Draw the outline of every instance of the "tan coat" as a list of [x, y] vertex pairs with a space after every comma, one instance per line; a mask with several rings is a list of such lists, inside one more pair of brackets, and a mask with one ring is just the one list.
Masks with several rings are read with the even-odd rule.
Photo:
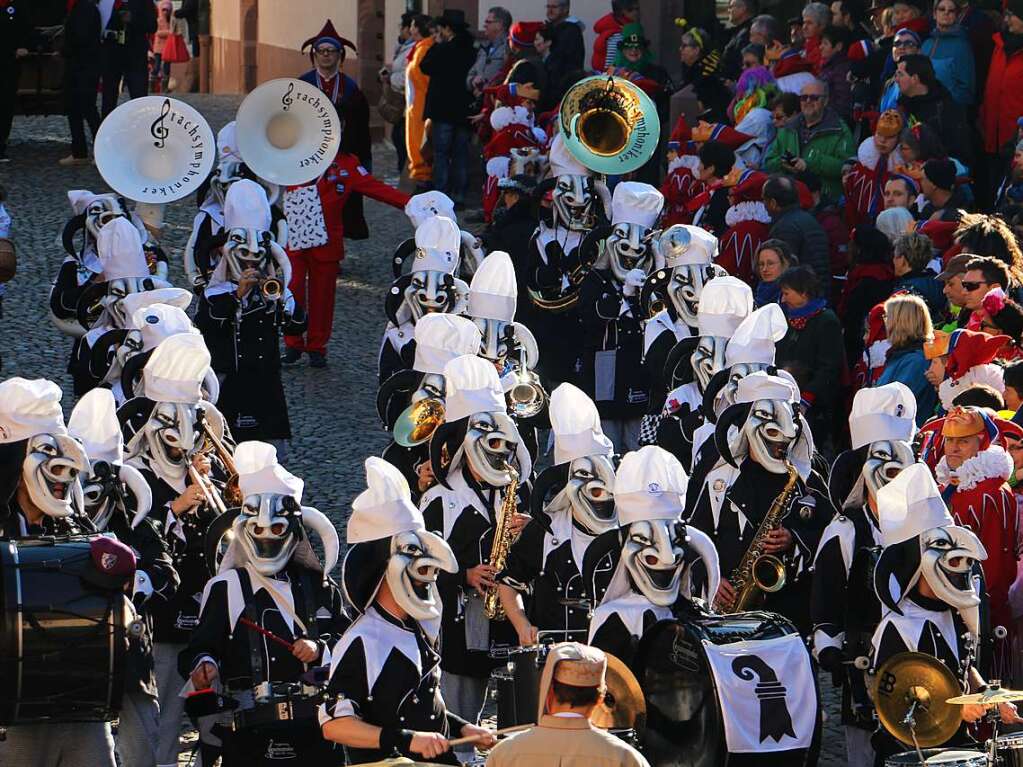
[[495, 746], [487, 760], [486, 767], [649, 767], [648, 763], [638, 751], [606, 731], [591, 726], [588, 720], [581, 718], [567, 718], [544, 715], [538, 727], [512, 736]]

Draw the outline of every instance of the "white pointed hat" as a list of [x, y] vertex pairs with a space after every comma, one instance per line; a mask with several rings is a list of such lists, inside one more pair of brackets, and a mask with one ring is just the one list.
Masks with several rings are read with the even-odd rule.
[[457, 222], [453, 201], [443, 192], [433, 190], [412, 196], [405, 206], [404, 211], [414, 228], [418, 229], [421, 224], [429, 218], [436, 216], [442, 216]]
[[662, 234], [662, 238], [668, 236], [671, 230], [684, 230], [689, 237], [689, 246], [679, 252], [675, 251], [666, 255], [665, 267], [672, 268], [682, 265], [705, 265], [712, 264], [718, 252], [718, 239], [711, 233], [701, 227], [679, 224], [671, 227]]
[[453, 273], [458, 264], [461, 245], [461, 233], [455, 221], [444, 216], [433, 216], [428, 218], [417, 227], [415, 235], [416, 251], [411, 264], [411, 272], [434, 271]]
[[89, 205], [94, 201], [102, 197], [88, 190], [69, 190], [67, 193], [69, 203], [75, 215], [80, 215], [86, 211]]
[[904, 469], [890, 482], [878, 490], [876, 497], [879, 521], [884, 545], [889, 546], [906, 541], [929, 529], [955, 524], [931, 472], [925, 464], [914, 463]]
[[161, 303], [157, 303], [139, 309], [131, 315], [131, 321], [134, 327], [141, 333], [143, 345], [142, 351], [148, 351], [154, 349], [168, 337], [183, 333], [199, 335], [199, 331], [192, 323], [188, 315], [178, 307]]
[[105, 281], [127, 278], [141, 278], [149, 276], [149, 268], [143, 251], [141, 238], [138, 230], [127, 218], [119, 217], [110, 221], [100, 229], [97, 240], [97, 254], [101, 267], [100, 278]]
[[506, 412], [506, 403], [501, 383], [493, 363], [476, 355], [465, 355], [454, 359], [446, 364], [443, 371], [446, 386], [445, 403], [445, 422], [454, 422], [473, 414], [487, 412]]
[[221, 128], [217, 135], [217, 146], [219, 159], [222, 163], [225, 159], [232, 159], [241, 162], [242, 158], [237, 144], [236, 121], [232, 120]]
[[485, 258], [473, 276], [470, 286], [468, 302], [468, 314], [474, 318], [510, 322], [514, 321], [517, 297], [517, 288], [514, 265], [509, 254], [502, 251], [494, 251]]
[[202, 398], [201, 387], [211, 362], [210, 354], [201, 335], [189, 334], [179, 334], [168, 337], [157, 346], [143, 369], [142, 396], [154, 401], [196, 405]]
[[660, 215], [664, 200], [663, 195], [654, 187], [646, 183], [625, 181], [620, 183], [615, 187], [612, 197], [612, 224], [627, 223], [652, 228]]
[[123, 461], [123, 441], [122, 432], [116, 414], [117, 405], [113, 393], [107, 388], [94, 388], [82, 396], [71, 412], [67, 427], [70, 434], [82, 443], [86, 454], [90, 462], [102, 461], [119, 466]]
[[754, 311], [740, 323], [728, 341], [725, 352], [725, 367], [737, 364], [761, 363], [771, 365], [775, 364], [776, 345], [786, 334], [789, 325], [779, 304], [772, 302]]
[[164, 304], [176, 307], [185, 311], [189, 306], [193, 298], [193, 292], [181, 288], [167, 287], [127, 294], [122, 300], [122, 304], [126, 317], [131, 318], [140, 309], [156, 304]]
[[740, 279], [730, 276], [722, 276], [709, 281], [701, 292], [697, 314], [698, 334], [702, 336], [716, 336], [730, 338], [744, 319], [749, 316], [753, 308], [753, 297], [751, 288]]
[[688, 477], [679, 460], [669, 452], [657, 446], [649, 445], [625, 454], [617, 470], [614, 491], [614, 496], [619, 518], [619, 524], [623, 526], [641, 520], [672, 519], [680, 518], [685, 502]]
[[894, 440], [911, 441], [916, 432], [916, 418], [917, 406], [915, 397], [912, 392], [904, 383], [893, 382], [879, 387], [861, 389], [855, 394], [849, 419], [852, 449], [857, 449], [878, 440]]
[[554, 464], [558, 465], [567, 463], [577, 458], [598, 455], [610, 456], [614, 451], [612, 441], [603, 433], [598, 411], [592, 400], [580, 389], [569, 383], [562, 383], [551, 394], [549, 408], [551, 427], [554, 437]]
[[415, 351], [414, 370], [423, 373], [442, 374], [447, 363], [456, 357], [477, 354], [481, 347], [482, 335], [475, 323], [464, 317], [448, 314], [426, 314], [414, 326]]
[[53, 382], [45, 379], [27, 379], [19, 377], [12, 377], [0, 383], [0, 444], [18, 442], [39, 434], [66, 434], [63, 415], [60, 404], [62, 392], [59, 386]]
[[593, 172], [581, 164], [569, 151], [565, 145], [559, 132], [553, 139], [549, 152], [549, 167], [550, 175], [555, 178], [562, 175], [577, 176], [592, 176]]
[[406, 479], [398, 469], [383, 459], [371, 456], [365, 460], [366, 482], [367, 486], [352, 503], [352, 513], [347, 524], [347, 544], [353, 544], [388, 538], [399, 533], [426, 530], [422, 514], [416, 505], [412, 503], [410, 487]]
[[224, 208], [224, 229], [229, 230], [238, 228], [265, 231], [270, 230], [272, 221], [271, 211], [265, 188], [251, 179], [242, 179], [231, 184], [225, 197]]
[[795, 403], [800, 402], [800, 391], [794, 380], [786, 371], [779, 371], [779, 375], [771, 375], [764, 371], [758, 371], [747, 375], [740, 379], [736, 387], [735, 400], [736, 404], [746, 404], [755, 402], [759, 400], [777, 400]]
[[233, 457], [238, 476], [238, 485], [242, 497], [264, 493], [290, 496], [300, 503], [304, 486], [303, 480], [293, 475], [278, 463], [276, 447], [267, 443], [258, 441], [244, 441], [236, 446]]

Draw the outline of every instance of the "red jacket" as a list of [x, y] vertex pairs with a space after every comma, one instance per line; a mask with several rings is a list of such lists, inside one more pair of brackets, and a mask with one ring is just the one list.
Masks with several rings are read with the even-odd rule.
[[351, 194], [355, 192], [398, 208], [404, 208], [410, 196], [376, 179], [362, 166], [358, 157], [352, 154], [339, 153], [316, 184], [329, 239], [329, 244], [312, 249], [324, 257], [316, 260], [341, 260], [344, 254], [343, 247], [344, 228], [342, 213]]
[[620, 19], [611, 12], [596, 21], [594, 25], [594, 32], [598, 35], [594, 42], [591, 64], [591, 68], [597, 72], [604, 72], [609, 66], [613, 66], [613, 56], [611, 61], [607, 61], [608, 44], [611, 37], [615, 35], [621, 35], [625, 20]]
[[1023, 48], [1007, 56], [1001, 33], [996, 33], [993, 38], [994, 48], [987, 79], [984, 96], [980, 112], [980, 123], [984, 138], [984, 148], [986, 153], [995, 154], [1008, 142], [1015, 139], [1017, 129], [1016, 120], [1023, 112]]
[[689, 210], [688, 205], [692, 199], [698, 196], [706, 190], [706, 185], [694, 176], [690, 169], [683, 165], [676, 165], [668, 174], [662, 183], [660, 191], [664, 197], [662, 228], [677, 224], [691, 224], [695, 211]]

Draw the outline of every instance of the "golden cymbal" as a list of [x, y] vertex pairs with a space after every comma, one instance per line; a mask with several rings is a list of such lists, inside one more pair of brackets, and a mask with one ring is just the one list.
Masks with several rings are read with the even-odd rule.
[[[914, 746], [913, 731], [919, 748], [927, 748], [942, 745], [956, 732], [961, 723], [960, 709], [945, 701], [961, 691], [959, 683], [950, 670], [934, 657], [918, 652], [903, 652], [890, 657], [875, 674], [873, 696], [879, 719], [886, 730], [897, 739], [910, 746]], [[913, 708], [914, 729], [905, 719]]]
[[992, 685], [985, 690], [977, 693], [962, 695], [947, 699], [947, 703], [955, 705], [966, 705], [970, 704], [991, 705], [1023, 701], [1023, 691], [1006, 689], [996, 685]]
[[590, 721], [594, 726], [604, 729], [641, 729], [645, 723], [646, 707], [642, 690], [636, 678], [628, 667], [619, 659], [610, 653], [606, 653], [607, 660], [606, 681], [606, 692], [604, 701], [593, 710], [590, 716]]

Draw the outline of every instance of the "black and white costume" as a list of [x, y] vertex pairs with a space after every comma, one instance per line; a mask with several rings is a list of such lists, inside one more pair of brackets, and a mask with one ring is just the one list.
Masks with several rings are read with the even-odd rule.
[[[447, 736], [459, 733], [465, 721], [447, 711], [440, 689], [441, 659], [438, 648], [441, 608], [436, 580], [440, 572], [453, 573], [458, 569], [454, 555], [442, 538], [426, 531], [422, 515], [411, 501], [410, 488], [396, 468], [376, 457], [366, 460], [367, 489], [355, 499], [347, 530], [348, 550], [345, 558], [342, 581], [347, 601], [360, 612], [333, 651], [326, 703], [320, 708], [319, 717], [326, 738], [331, 739], [330, 721], [352, 717], [381, 728], [379, 748], [347, 748], [350, 761], [357, 763], [380, 760], [397, 755], [416, 758], [408, 749], [412, 732], [436, 732]], [[383, 585], [404, 615], [397, 616], [376, 600]]]
[[[884, 546], [874, 572], [874, 585], [882, 606], [881, 620], [872, 637], [871, 673], [876, 673], [888, 659], [901, 652], [912, 651], [928, 654], [942, 662], [962, 684], [964, 691], [972, 690], [971, 677], [980, 636], [981, 587], [978, 564], [988, 556], [973, 531], [955, 525], [929, 469], [923, 464], [915, 462], [877, 492], [878, 515]], [[881, 759], [908, 748], [880, 728], [872, 740], [876, 751]], [[946, 745], [970, 742], [962, 726], [959, 732]], [[934, 597], [921, 593], [921, 583], [926, 583]]]
[[[415, 231], [429, 217], [440, 216], [450, 219], [458, 225], [458, 219], [453, 201], [444, 193], [436, 190], [430, 190], [411, 197], [404, 207], [404, 211]], [[456, 274], [463, 279], [469, 279], [482, 262], [485, 255], [482, 243], [479, 238], [466, 230], [460, 229], [460, 238], [461, 244]], [[402, 242], [395, 251], [395, 277], [400, 276], [400, 269], [406, 258], [416, 250], [415, 238], [411, 237]]]
[[[206, 584], [199, 621], [185, 650], [179, 656], [179, 672], [186, 677], [204, 663], [214, 663], [222, 689], [239, 703], [244, 713], [264, 704], [260, 697], [279, 683], [295, 683], [308, 669], [329, 662], [330, 648], [348, 625], [339, 591], [328, 576], [338, 558], [339, 542], [333, 524], [318, 510], [300, 505], [303, 483], [277, 463], [274, 446], [259, 442], [240, 443], [234, 453], [243, 505], [226, 513], [218, 529], [230, 522], [233, 536], [221, 562], [218, 574]], [[225, 738], [223, 765], [298, 764], [330, 759], [331, 746], [321, 739], [312, 702], [289, 722], [240, 728]], [[239, 621], [242, 617], [288, 642], [310, 640], [317, 646], [317, 659], [307, 664]], [[312, 549], [306, 528], [319, 534], [324, 548], [324, 562], [321, 567]]]
[[[530, 504], [532, 519], [511, 547], [506, 565], [498, 579], [522, 594], [528, 605], [527, 617], [531, 625], [542, 631], [559, 631], [558, 640], [582, 642], [588, 629], [591, 603], [582, 572], [587, 550], [597, 537], [618, 526], [613, 492], [615, 472], [612, 445], [601, 429], [599, 415], [593, 402], [577, 387], [564, 382], [551, 395], [550, 416], [554, 442], [554, 464], [539, 475], [533, 485]], [[601, 587], [595, 598], [600, 599], [612, 576], [608, 567], [598, 578]], [[513, 612], [506, 603], [506, 613]]]
[[652, 242], [657, 233], [655, 228], [663, 203], [663, 195], [650, 185], [637, 182], [621, 182], [615, 188], [612, 200], [612, 224], [589, 233], [581, 246], [581, 258], [594, 264], [580, 285], [579, 308], [582, 325], [582, 366], [581, 387], [597, 403], [604, 429], [621, 454], [638, 446], [640, 421], [648, 409], [649, 382], [643, 363], [645, 318], [640, 302], [640, 290], [649, 273], [660, 267], [659, 254]]
[[[716, 549], [707, 535], [683, 523], [680, 516], [684, 506], [687, 478], [685, 471], [673, 455], [655, 446], [646, 446], [623, 457], [615, 480], [615, 498], [621, 527], [604, 534], [588, 556], [586, 571], [588, 578], [599, 560], [602, 548], [617, 558], [610, 584], [593, 613], [587, 643], [609, 652], [630, 666], [642, 635], [657, 621], [672, 618], [678, 601], [698, 598], [711, 599], [717, 590], [719, 565]], [[693, 577], [696, 570], [706, 573], [700, 579], [707, 586], [700, 591]]]
[[842, 719], [846, 732], [847, 759], [850, 767], [872, 767], [875, 757], [869, 739], [875, 725], [861, 672], [844, 663], [869, 654], [869, 643], [880, 618], [880, 608], [870, 578], [875, 558], [882, 544], [877, 518], [877, 492], [915, 459], [910, 443], [915, 433], [916, 400], [906, 385], [895, 382], [874, 388], [859, 390], [854, 398], [849, 422], [853, 448], [840, 454], [833, 465], [829, 483], [830, 498], [838, 512], [823, 533], [815, 557], [811, 596], [814, 653], [822, 667], [843, 683]]
[[736, 388], [736, 402], [719, 417], [714, 436], [721, 458], [700, 486], [689, 489], [700, 494], [687, 523], [706, 532], [714, 542], [720, 555], [721, 577], [729, 579], [755, 537], [766, 514], [789, 480], [789, 465], [796, 473], [795, 482], [785, 507], [781, 524], [792, 536], [792, 549], [779, 555], [786, 567], [786, 585], [779, 591], [766, 595], [764, 609], [778, 612], [793, 621], [805, 633], [809, 632], [810, 569], [822, 532], [834, 514], [822, 478], [810, 469], [814, 446], [807, 424], [797, 408], [800, 394], [791, 380], [759, 371], [741, 378]]
[[461, 245], [461, 231], [452, 219], [441, 216], [430, 216], [416, 227], [415, 248], [413, 255], [396, 254], [395, 272], [399, 274], [403, 261], [410, 260], [410, 273], [398, 276], [391, 286], [385, 301], [385, 310], [388, 320], [381, 343], [378, 364], [378, 376], [381, 384], [398, 371], [410, 368], [414, 357], [414, 326], [419, 319], [429, 313], [465, 314], [468, 296], [468, 284], [454, 276], [457, 272]]
[[520, 481], [516, 509], [529, 501], [524, 489], [532, 471], [532, 461], [512, 418], [507, 414], [502, 386], [492, 363], [477, 356], [462, 356], [451, 361], [443, 368], [446, 387], [445, 422], [435, 431], [430, 443], [431, 463], [438, 484], [423, 493], [420, 503], [428, 530], [440, 535], [450, 546], [458, 562], [458, 573], [440, 575], [438, 585], [443, 602], [442, 683], [447, 706], [465, 719], [475, 722], [481, 709], [487, 679], [494, 663], [487, 654], [492, 644], [514, 644], [514, 632], [508, 622], [489, 621], [485, 615], [482, 600], [466, 579], [468, 571], [482, 564], [488, 564], [494, 541], [495, 522], [504, 505], [506, 490], [516, 475]]

